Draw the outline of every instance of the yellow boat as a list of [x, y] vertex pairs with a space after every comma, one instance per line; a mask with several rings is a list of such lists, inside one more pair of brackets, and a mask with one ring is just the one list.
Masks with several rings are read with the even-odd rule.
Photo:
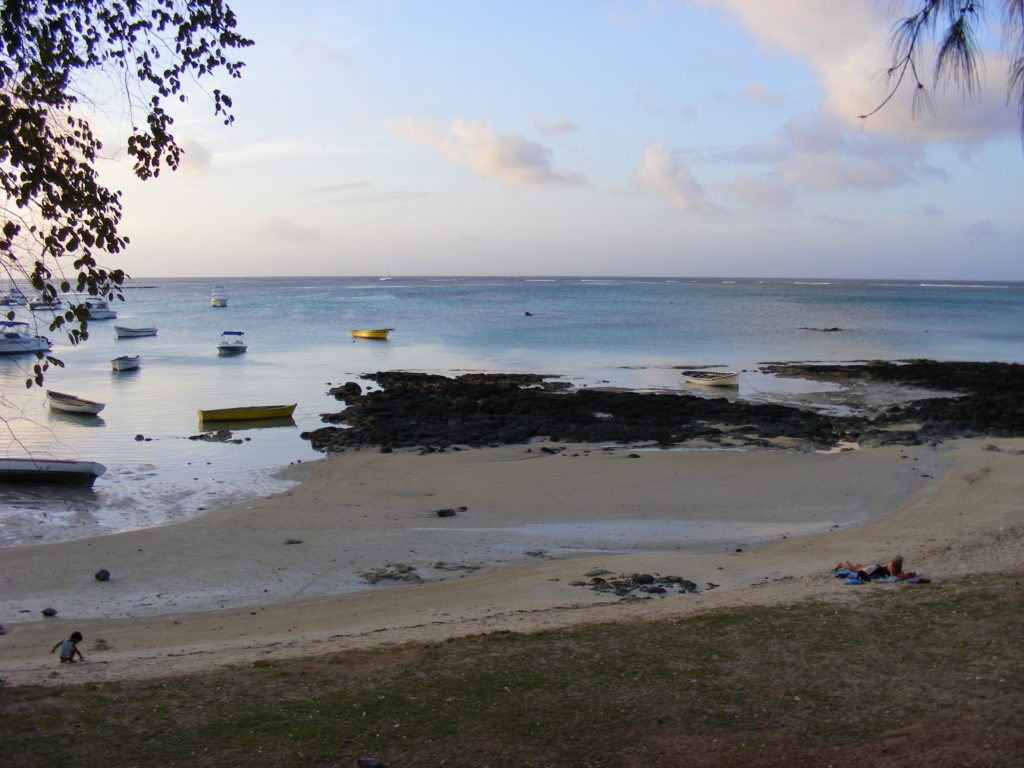
[[200, 421], [225, 421], [284, 418], [292, 416], [297, 404], [288, 405], [265, 405], [203, 410], [198, 411]]
[[387, 340], [389, 332], [394, 329], [390, 328], [385, 328], [381, 329], [359, 330], [351, 330], [352, 337], [357, 338], [383, 340]]

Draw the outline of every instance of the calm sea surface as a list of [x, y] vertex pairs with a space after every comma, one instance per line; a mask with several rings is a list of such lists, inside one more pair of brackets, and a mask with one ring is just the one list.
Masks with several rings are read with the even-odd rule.
[[[557, 373], [578, 386], [611, 385], [641, 390], [684, 389], [675, 366], [708, 365], [747, 370], [759, 362], [926, 358], [952, 360], [1024, 362], [1024, 283], [952, 284], [901, 282], [554, 278], [375, 278], [136, 279], [127, 287], [117, 320], [91, 321], [89, 341], [75, 348], [58, 343], [54, 351], [67, 365], [47, 373], [46, 387], [107, 403], [99, 419], [49, 412], [42, 390], [23, 387], [33, 357], [0, 358], [5, 428], [0, 455], [90, 459], [109, 468], [91, 491], [0, 487], [0, 546], [91, 536], [180, 521], [227, 502], [266, 495], [286, 487], [274, 472], [288, 464], [320, 458], [298, 434], [322, 425], [319, 414], [342, 409], [326, 389], [375, 371], [402, 369], [457, 375], [468, 371]], [[235, 430], [242, 445], [189, 440], [201, 432], [197, 409], [296, 402], [295, 425]], [[760, 399], [799, 389], [825, 389], [824, 385], [780, 380], [753, 372], [744, 374], [739, 396]], [[219, 357], [215, 346], [225, 330], [244, 331], [250, 351], [234, 358]], [[158, 326], [157, 337], [114, 339], [113, 324]], [[350, 339], [351, 328], [395, 328], [387, 343]], [[111, 357], [140, 353], [143, 366], [135, 372], [112, 373]], [[228, 307], [212, 309], [208, 299], [214, 284], [226, 287]], [[48, 313], [19, 312], [45, 336]]]

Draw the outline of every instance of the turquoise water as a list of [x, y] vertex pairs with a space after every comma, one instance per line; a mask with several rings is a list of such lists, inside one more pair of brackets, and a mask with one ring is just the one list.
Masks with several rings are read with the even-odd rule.
[[[22, 386], [31, 357], [0, 360], [7, 430], [1, 455], [91, 459], [109, 467], [91, 492], [0, 487], [0, 546], [94, 535], [182, 520], [227, 502], [264, 495], [286, 487], [274, 474], [283, 465], [320, 458], [298, 434], [321, 425], [320, 415], [343, 407], [326, 393], [329, 387], [374, 371], [404, 369], [455, 375], [471, 371], [558, 373], [579, 386], [607, 384], [641, 390], [683, 389], [676, 366], [713, 365], [749, 370], [759, 362], [925, 358], [957, 360], [1024, 362], [1024, 284], [935, 284], [902, 282], [556, 278], [372, 278], [136, 279], [127, 287], [117, 320], [92, 321], [89, 341], [77, 347], [58, 344], [54, 353], [67, 364], [47, 374], [47, 387], [107, 403], [99, 419], [48, 412], [42, 390]], [[188, 439], [200, 433], [196, 409], [296, 402], [295, 425], [235, 431], [242, 444], [207, 443]], [[756, 399], [821, 385], [781, 380], [751, 372], [744, 374], [739, 395]], [[244, 331], [250, 350], [230, 359], [217, 356], [216, 343], [224, 330]], [[157, 337], [114, 340], [113, 324], [158, 326]], [[351, 328], [394, 327], [388, 342], [351, 340]], [[109, 359], [124, 354], [141, 354], [141, 370], [112, 374]], [[226, 287], [228, 307], [211, 308], [208, 295], [215, 284]], [[45, 315], [19, 313], [45, 333]], [[841, 332], [806, 330], [837, 327]]]

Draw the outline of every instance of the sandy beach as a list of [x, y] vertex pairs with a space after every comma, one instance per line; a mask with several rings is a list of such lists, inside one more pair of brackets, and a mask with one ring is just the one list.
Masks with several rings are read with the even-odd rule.
[[[9, 684], [66, 684], [190, 674], [223, 665], [504, 630], [525, 632], [586, 622], [678, 616], [725, 606], [790, 602], [810, 598], [853, 601], [870, 590], [928, 588], [909, 584], [843, 585], [829, 573], [837, 560], [883, 561], [895, 553], [931, 581], [1021, 567], [1024, 488], [1024, 439], [953, 440], [933, 446], [869, 448], [824, 454], [790, 450], [664, 450], [544, 443], [438, 453], [353, 451], [297, 468], [303, 482], [283, 494], [219, 510], [180, 524], [79, 541], [5, 549], [0, 558], [0, 676]], [[588, 587], [589, 573], [678, 575], [697, 584], [698, 592], [626, 600]], [[75, 629], [84, 634], [85, 663], [59, 666], [48, 650]], [[111, 572], [108, 582], [93, 578], [100, 568]], [[416, 581], [387, 578], [405, 572]]]

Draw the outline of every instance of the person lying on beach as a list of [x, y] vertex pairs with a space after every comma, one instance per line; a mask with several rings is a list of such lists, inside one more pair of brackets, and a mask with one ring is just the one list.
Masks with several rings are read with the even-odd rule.
[[834, 571], [846, 570], [855, 573], [863, 581], [882, 576], [911, 578], [914, 573], [904, 573], [903, 568], [904, 561], [901, 555], [896, 555], [885, 565], [873, 564], [865, 565], [849, 561], [841, 562], [834, 567]]
[[77, 631], [73, 631], [67, 639], [59, 642], [50, 651], [51, 654], [60, 649], [60, 663], [76, 663], [75, 655], [77, 654], [78, 658], [84, 661], [84, 656], [79, 649], [77, 644], [83, 640], [83, 635]]

